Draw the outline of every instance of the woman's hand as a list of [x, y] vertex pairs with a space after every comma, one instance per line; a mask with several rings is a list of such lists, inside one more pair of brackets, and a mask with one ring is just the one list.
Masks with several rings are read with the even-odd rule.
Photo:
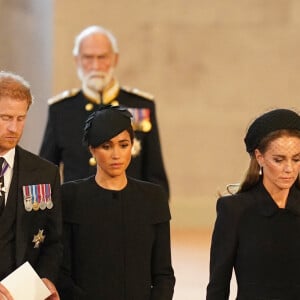
[[57, 290], [55, 286], [50, 280], [46, 278], [42, 278], [42, 280], [49, 290], [50, 290], [51, 294], [50, 296], [45, 299], [46, 300], [60, 300], [60, 298]]

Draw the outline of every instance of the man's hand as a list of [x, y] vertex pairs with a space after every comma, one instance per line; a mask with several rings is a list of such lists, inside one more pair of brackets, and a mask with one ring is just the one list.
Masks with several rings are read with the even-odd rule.
[[13, 300], [13, 298], [7, 289], [0, 283], [0, 299], [3, 300]]
[[50, 290], [51, 294], [50, 296], [45, 299], [46, 300], [60, 300], [60, 298], [57, 290], [55, 286], [50, 280], [46, 278], [42, 278], [42, 280], [49, 290]]

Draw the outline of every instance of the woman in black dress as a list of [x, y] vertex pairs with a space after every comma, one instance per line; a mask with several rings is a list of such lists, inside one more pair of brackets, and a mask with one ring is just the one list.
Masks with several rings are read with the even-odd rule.
[[84, 139], [97, 163], [97, 175], [88, 178], [67, 183], [62, 186], [62, 192], [64, 227], [64, 239], [65, 249], [61, 280], [60, 294], [62, 300], [67, 299], [136, 300], [167, 300], [172, 299], [175, 279], [171, 262], [170, 237], [170, 215], [167, 196], [161, 187], [151, 183], [139, 181], [126, 176], [126, 169], [130, 162], [133, 137], [133, 131], [131, 125], [131, 115], [126, 109], [110, 106], [103, 106], [86, 121]]
[[210, 279], [207, 289], [206, 300], [222, 300], [229, 299], [229, 291], [232, 272], [234, 267], [238, 286], [237, 299], [242, 300], [293, 300], [300, 299], [300, 187], [299, 181], [300, 161], [300, 117], [296, 112], [285, 109], [275, 109], [260, 116], [251, 124], [246, 135], [245, 140], [247, 151], [250, 155], [250, 165], [244, 181], [235, 195], [221, 197], [217, 203], [217, 217], [212, 238], [210, 262]]

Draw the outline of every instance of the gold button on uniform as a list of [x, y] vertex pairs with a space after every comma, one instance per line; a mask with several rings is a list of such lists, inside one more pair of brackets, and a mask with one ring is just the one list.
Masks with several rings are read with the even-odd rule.
[[94, 110], [93, 109], [94, 105], [91, 103], [87, 103], [85, 106], [85, 110], [88, 111]]
[[116, 100], [115, 100], [111, 102], [111, 105], [114, 106], [119, 106], [119, 102]]

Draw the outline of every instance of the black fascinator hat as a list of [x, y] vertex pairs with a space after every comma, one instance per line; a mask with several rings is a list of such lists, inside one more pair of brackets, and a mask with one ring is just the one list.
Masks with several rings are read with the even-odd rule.
[[88, 146], [97, 147], [103, 143], [109, 140], [123, 131], [130, 128], [132, 115], [126, 108], [119, 106], [106, 105], [102, 105], [99, 110], [91, 114], [88, 118], [85, 123], [83, 138], [83, 143]]
[[300, 130], [300, 116], [294, 111], [287, 109], [275, 109], [262, 115], [256, 119], [254, 121], [250, 126], [244, 139], [245, 144], [247, 152], [251, 154], [259, 145], [262, 139], [270, 133], [274, 131], [286, 129], [296, 130]]

